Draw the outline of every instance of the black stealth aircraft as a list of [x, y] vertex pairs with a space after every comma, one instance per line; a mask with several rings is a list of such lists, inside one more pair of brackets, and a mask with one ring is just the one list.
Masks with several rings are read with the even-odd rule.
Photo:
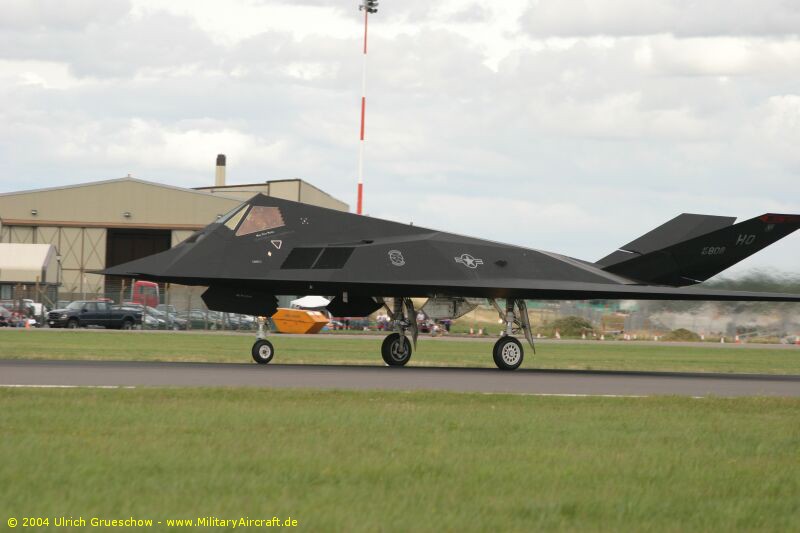
[[[407, 335], [417, 344], [416, 313], [411, 298], [429, 298], [423, 309], [434, 318], [455, 318], [475, 308], [477, 304], [488, 299], [505, 323], [505, 333], [497, 342], [492, 353], [498, 368], [512, 370], [522, 364], [523, 347], [513, 334], [520, 331], [533, 344], [525, 300], [606, 299], [741, 301], [800, 301], [799, 294], [740, 292], [686, 287], [705, 280], [800, 228], [800, 215], [767, 214], [736, 224], [731, 217], [683, 214], [593, 263], [545, 251], [509, 245], [258, 195], [168, 251], [106, 269], [103, 274], [179, 284], [209, 287], [202, 296], [209, 309], [268, 317], [276, 311], [276, 295], [334, 294], [328, 309], [336, 316], [365, 316], [384, 306], [390, 314], [393, 332], [383, 342], [382, 357], [389, 366], [404, 366], [411, 358], [412, 344]], [[251, 353], [258, 363], [268, 363], [275, 351], [260, 329]]]

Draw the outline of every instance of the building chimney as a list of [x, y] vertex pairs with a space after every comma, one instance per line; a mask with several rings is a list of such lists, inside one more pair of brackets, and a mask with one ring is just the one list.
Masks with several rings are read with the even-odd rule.
[[224, 187], [226, 184], [226, 156], [223, 154], [218, 154], [216, 161], [215, 186], [220, 187]]

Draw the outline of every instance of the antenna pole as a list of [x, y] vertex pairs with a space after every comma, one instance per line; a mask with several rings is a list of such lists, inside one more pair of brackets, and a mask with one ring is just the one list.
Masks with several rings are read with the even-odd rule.
[[370, 13], [377, 13], [378, 0], [364, 0], [358, 9], [364, 11], [364, 23], [362, 77], [362, 94], [361, 98], [360, 131], [358, 165], [357, 204], [357, 214], [363, 214], [363, 170], [365, 143], [365, 123], [366, 101], [367, 58], [368, 46], [368, 17]]
[[367, 49], [368, 10], [364, 8], [364, 30], [362, 62], [362, 95], [361, 100], [360, 133], [358, 167], [357, 204], [357, 214], [361, 215], [363, 212], [363, 166], [364, 154], [365, 132], [366, 91], [367, 61]]

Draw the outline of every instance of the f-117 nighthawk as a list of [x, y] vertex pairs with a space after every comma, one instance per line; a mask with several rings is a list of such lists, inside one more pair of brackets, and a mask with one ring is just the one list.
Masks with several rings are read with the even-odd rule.
[[[261, 195], [257, 195], [168, 251], [106, 269], [102, 274], [187, 285], [208, 286], [202, 297], [211, 310], [269, 317], [277, 311], [277, 295], [333, 294], [328, 310], [335, 316], [366, 316], [385, 306], [393, 332], [384, 339], [381, 352], [387, 366], [403, 366], [410, 360], [417, 336], [416, 312], [412, 298], [429, 298], [423, 309], [436, 318], [457, 318], [487, 300], [496, 308], [506, 329], [494, 346], [493, 357], [499, 369], [514, 370], [523, 362], [523, 347], [513, 334], [520, 332], [534, 345], [525, 300], [608, 299], [734, 301], [800, 301], [799, 294], [726, 291], [687, 287], [703, 281], [800, 228], [800, 215], [767, 214], [735, 224], [735, 218], [684, 213], [596, 262], [374, 218], [352, 214]], [[257, 363], [268, 363], [276, 352], [261, 328], [251, 353]]]

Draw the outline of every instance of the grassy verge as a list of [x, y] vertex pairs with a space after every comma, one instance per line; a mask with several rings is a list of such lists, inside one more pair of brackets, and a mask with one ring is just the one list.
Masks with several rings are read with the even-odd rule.
[[[235, 362], [249, 363], [253, 339], [250, 335], [185, 334], [128, 332], [0, 330], [0, 359], [150, 360], [157, 361]], [[690, 371], [800, 374], [800, 349], [748, 349], [740, 346], [722, 347], [604, 344], [599, 343], [551, 343], [540, 345], [535, 356], [528, 347], [524, 368], [540, 368]], [[276, 348], [275, 363], [356, 364], [380, 364], [380, 337], [348, 338], [329, 336], [287, 337], [276, 335], [270, 338]], [[424, 366], [457, 366], [492, 367], [491, 343], [466, 340], [439, 340], [422, 338], [410, 364]]]
[[796, 530], [800, 522], [800, 401], [793, 399], [693, 399], [669, 398], [625, 399], [554, 398], [440, 393], [315, 392], [224, 389], [46, 390], [0, 389], [0, 518], [30, 516], [136, 517], [158, 520], [214, 515], [221, 518], [291, 516], [308, 531], [385, 531], [674, 530]]

